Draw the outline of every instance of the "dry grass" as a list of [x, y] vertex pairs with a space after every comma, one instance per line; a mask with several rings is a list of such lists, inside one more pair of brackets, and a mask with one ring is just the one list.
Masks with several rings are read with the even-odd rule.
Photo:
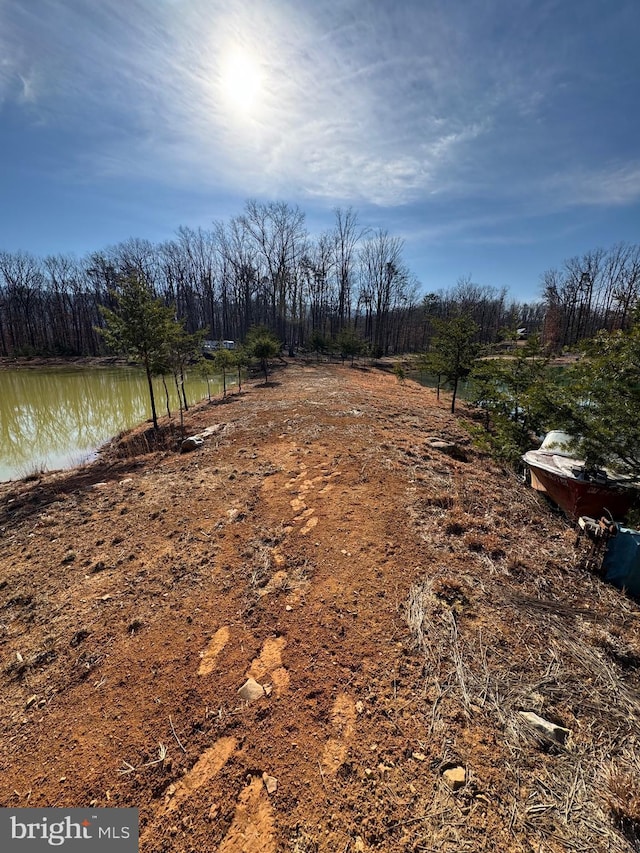
[[[558, 557], [573, 532], [563, 521], [546, 520], [524, 491], [508, 510], [498, 501], [474, 517], [470, 512], [473, 483], [464, 487], [453, 490], [451, 503], [416, 492], [408, 513], [434, 555], [432, 564], [425, 563], [424, 577], [412, 587], [404, 610], [416, 651], [424, 657], [425, 695], [429, 707], [426, 744], [443, 741], [445, 734], [464, 719], [463, 727], [494, 742], [478, 769], [478, 778], [465, 788], [468, 814], [479, 806], [473, 785], [487, 797], [512, 848], [527, 851], [640, 851], [640, 696], [636, 665], [637, 606], [580, 568], [583, 554], [579, 549], [571, 566]], [[423, 828], [431, 843], [420, 849], [455, 850], [455, 832], [451, 832], [450, 801], [433, 794]], [[517, 517], [538, 516], [549, 526], [547, 537], [538, 537], [535, 548], [526, 538], [506, 553], [502, 535], [506, 511]], [[573, 733], [565, 746], [532, 729], [518, 711], [532, 711]], [[455, 574], [437, 558], [444, 550], [459, 557], [460, 572]], [[618, 623], [628, 625], [623, 638], [606, 629]], [[499, 833], [494, 831], [491, 849], [500, 849]], [[456, 759], [465, 759], [458, 746]]]

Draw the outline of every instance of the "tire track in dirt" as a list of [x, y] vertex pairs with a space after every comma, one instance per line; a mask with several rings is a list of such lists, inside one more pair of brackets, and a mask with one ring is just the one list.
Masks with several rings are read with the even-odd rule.
[[290, 683], [290, 675], [287, 669], [282, 664], [282, 652], [287, 642], [285, 637], [280, 636], [275, 638], [269, 637], [264, 642], [259, 656], [253, 660], [249, 669], [246, 674], [246, 678], [252, 678], [260, 683], [270, 676], [277, 697], [281, 696], [287, 689]]
[[[276, 571], [261, 593], [265, 595], [285, 585], [288, 580], [286, 547], [295, 535], [306, 536], [318, 525], [323, 513], [317, 513], [317, 507], [335, 488], [335, 481], [342, 472], [333, 469], [335, 462], [323, 461], [313, 466], [298, 460], [299, 472], [280, 485], [280, 500], [289, 493], [288, 503], [295, 514], [291, 522], [284, 529], [286, 537], [270, 549], [271, 564]], [[217, 850], [221, 853], [270, 853], [276, 849], [275, 812], [261, 777], [252, 775], [238, 793], [232, 822]], [[330, 712], [328, 739], [320, 743], [320, 764], [327, 777], [334, 777], [346, 760], [355, 730], [356, 712], [354, 699], [344, 692], [336, 697]], [[213, 780], [223, 766], [233, 757], [237, 744], [226, 744], [233, 739], [224, 738], [201, 756], [180, 784], [169, 787], [164, 808], [159, 817], [168, 815], [190, 798], [195, 791]], [[283, 663], [283, 654], [287, 646], [287, 638], [281, 634], [265, 638], [258, 653], [244, 673], [244, 679], [252, 678], [279, 699], [290, 689], [290, 673]], [[224, 651], [230, 639], [230, 629], [225, 624], [217, 630], [200, 656], [198, 675], [207, 676], [224, 663]], [[265, 491], [269, 500], [274, 481], [270, 481], [269, 487]]]
[[[301, 535], [306, 535], [318, 525], [318, 519], [315, 508], [307, 506], [308, 494], [317, 489], [317, 495], [326, 495], [333, 489], [333, 485], [328, 481], [338, 476], [341, 472], [337, 471], [329, 472], [327, 463], [323, 463], [314, 469], [322, 472], [311, 478], [307, 476], [308, 469], [307, 464], [300, 462], [301, 472], [286, 483], [284, 488], [289, 491], [294, 491], [294, 496], [290, 501], [290, 506], [296, 514], [294, 522], [305, 522], [299, 531]], [[318, 485], [324, 483], [323, 487], [318, 490]]]
[[230, 632], [228, 626], [222, 626], [216, 633], [204, 652], [201, 652], [201, 660], [197, 674], [201, 676], [210, 674], [214, 668], [217, 658], [229, 640]]
[[331, 711], [331, 723], [334, 734], [324, 745], [321, 763], [323, 771], [328, 775], [334, 775], [346, 760], [349, 744], [355, 731], [356, 709], [354, 700], [346, 694], [342, 693], [337, 696]]
[[235, 752], [238, 746], [238, 740], [233, 737], [222, 737], [200, 755], [201, 756], [180, 781], [170, 784], [165, 791], [163, 804], [155, 814], [153, 819], [140, 836], [140, 844], [142, 849], [146, 849], [147, 842], [151, 843], [162, 820], [168, 815], [177, 810], [199, 789], [212, 781], [226, 764]]
[[237, 803], [233, 820], [231, 825], [218, 849], [218, 853], [276, 853], [274, 813], [261, 777], [254, 777], [248, 785], [241, 792]]

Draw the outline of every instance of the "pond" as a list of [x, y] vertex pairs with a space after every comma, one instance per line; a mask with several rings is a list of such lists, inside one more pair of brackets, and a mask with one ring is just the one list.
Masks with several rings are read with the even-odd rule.
[[[0, 481], [17, 479], [42, 471], [73, 467], [94, 457], [97, 449], [118, 433], [150, 418], [149, 393], [145, 373], [137, 368], [49, 368], [0, 370]], [[222, 393], [222, 378], [214, 375], [209, 381], [197, 374], [189, 374], [185, 380], [185, 389], [189, 405], [208, 396], [209, 390], [213, 397]], [[161, 378], [155, 378], [154, 385], [158, 417], [166, 413], [166, 397]], [[177, 418], [179, 411], [176, 389], [167, 379], [170, 395], [170, 410]]]
[[[426, 387], [437, 388], [438, 378], [435, 374], [431, 374], [423, 371], [413, 371], [408, 375], [413, 379]], [[459, 380], [457, 394], [458, 399], [469, 400], [473, 398], [473, 389], [469, 380]], [[442, 381], [440, 390], [442, 399], [450, 398], [452, 393], [452, 386]]]

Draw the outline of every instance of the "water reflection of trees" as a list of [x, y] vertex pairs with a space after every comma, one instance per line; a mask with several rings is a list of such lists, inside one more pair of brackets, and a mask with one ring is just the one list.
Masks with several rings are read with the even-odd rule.
[[[148, 392], [144, 375], [136, 370], [119, 369], [79, 370], [67, 371], [45, 369], [39, 370], [0, 372], [0, 479], [20, 476], [38, 466], [63, 467], [91, 454], [94, 450], [115, 434], [148, 418]], [[193, 402], [207, 395], [206, 381], [196, 376], [188, 376], [186, 384], [188, 399]], [[173, 412], [179, 407], [174, 391], [171, 403]], [[158, 393], [163, 384], [158, 380]]]

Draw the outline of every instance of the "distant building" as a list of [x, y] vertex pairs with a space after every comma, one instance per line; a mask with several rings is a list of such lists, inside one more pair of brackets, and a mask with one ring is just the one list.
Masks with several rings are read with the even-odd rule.
[[235, 350], [235, 342], [231, 340], [223, 340], [219, 341], [209, 340], [205, 340], [202, 345], [204, 352], [211, 352], [220, 349]]

